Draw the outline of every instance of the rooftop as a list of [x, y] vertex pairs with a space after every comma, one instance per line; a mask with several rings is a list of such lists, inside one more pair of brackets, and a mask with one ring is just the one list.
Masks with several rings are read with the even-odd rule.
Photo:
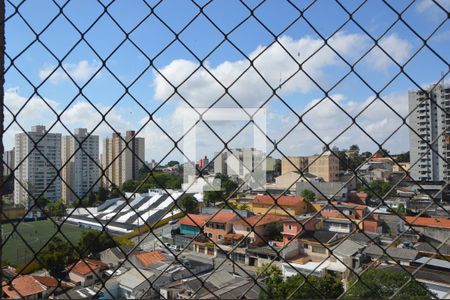
[[11, 288], [5, 280], [2, 284], [2, 289], [4, 294], [11, 298], [20, 298], [29, 296], [41, 293], [47, 290], [46, 286], [42, 284], [31, 275], [21, 275], [16, 278], [12, 281]]
[[412, 225], [426, 227], [450, 228], [450, 219], [446, 218], [439, 218], [419, 217], [418, 218], [414, 217], [406, 216], [405, 219], [406, 222]]
[[136, 257], [141, 264], [146, 267], [150, 266], [151, 265], [162, 261], [166, 259], [166, 256], [160, 251], [153, 251], [149, 252], [143, 252], [136, 254]]
[[287, 218], [285, 216], [277, 215], [265, 214], [267, 215], [262, 215], [252, 216], [245, 219], [245, 221], [241, 219], [234, 222], [234, 224], [243, 225], [248, 226], [246, 225], [255, 226], [262, 226], [271, 223], [283, 220]]
[[221, 223], [225, 223], [229, 222], [238, 216], [237, 215], [237, 214], [233, 212], [220, 211], [214, 215], [213, 216], [212, 218], [207, 220], [209, 222]]
[[80, 260], [74, 265], [69, 266], [68, 268], [70, 272], [74, 272], [79, 274], [81, 275], [85, 275], [104, 267], [107, 265], [100, 261], [91, 259], [82, 259], [84, 260]]
[[297, 196], [281, 196], [277, 197], [277, 196], [272, 197], [268, 195], [257, 195], [253, 201], [251, 202], [254, 204], [274, 205], [276, 202], [278, 205], [285, 206], [296, 206], [304, 204], [305, 201], [303, 197]]
[[382, 247], [375, 245], [369, 245], [363, 252], [371, 256], [377, 257], [385, 255], [389, 258], [392, 258], [400, 260], [406, 260], [411, 261], [415, 259], [418, 255], [418, 251], [414, 249], [397, 248], [391, 247], [385, 249], [385, 254]]
[[203, 226], [210, 217], [209, 215], [197, 214], [188, 214], [188, 215], [182, 218], [178, 223], [179, 224], [190, 226], [195, 226], [199, 227]]

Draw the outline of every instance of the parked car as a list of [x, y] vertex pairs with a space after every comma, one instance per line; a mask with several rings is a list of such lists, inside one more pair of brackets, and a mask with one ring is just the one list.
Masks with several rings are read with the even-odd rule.
[[179, 220], [179, 218], [176, 218], [171, 220], [167, 223], [170, 225], [173, 225], [177, 223]]

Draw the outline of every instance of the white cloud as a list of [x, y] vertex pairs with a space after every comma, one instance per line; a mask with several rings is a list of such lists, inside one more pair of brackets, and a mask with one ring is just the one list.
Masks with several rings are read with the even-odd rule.
[[[50, 105], [57, 114], [62, 112], [63, 107], [59, 102], [51, 99], [45, 99], [48, 105], [41, 98], [34, 96], [29, 99], [20, 94], [19, 88], [9, 89], [5, 91], [5, 105], [7, 109], [5, 109], [5, 127], [9, 126], [5, 132], [4, 139], [5, 149], [11, 149], [14, 145], [14, 134], [30, 130], [33, 125], [44, 125], [49, 129], [57, 120], [56, 114], [49, 108]], [[102, 120], [101, 115], [86, 101], [78, 101], [71, 105], [61, 116], [60, 120], [71, 130], [78, 128], [86, 128], [90, 131], [94, 129]], [[116, 109], [112, 109], [105, 118], [117, 131], [123, 131], [134, 128], [134, 124], [124, 118]], [[104, 121], [95, 131], [93, 134], [105, 137], [111, 134], [112, 130]], [[63, 126], [59, 122], [53, 127], [52, 132], [60, 132], [67, 135], [67, 133]], [[110, 109], [110, 107], [97, 104], [97, 108], [104, 114]], [[9, 113], [8, 109], [13, 113], [16, 117], [16, 122], [11, 123], [14, 117]]]
[[[181, 59], [177, 59], [160, 69], [162, 75], [155, 73], [153, 84], [155, 92], [154, 98], [161, 101], [174, 96], [174, 87], [178, 87], [177, 92], [195, 107], [208, 107], [217, 99], [224, 94], [226, 88], [232, 85], [227, 92], [242, 105], [248, 107], [258, 107], [273, 94], [272, 89], [280, 88], [280, 84], [284, 83], [277, 92], [283, 94], [299, 92], [304, 93], [317, 89], [315, 82], [326, 89], [330, 85], [329, 80], [333, 78], [333, 73], [326, 72], [328, 67], [345, 67], [344, 63], [334, 51], [320, 39], [315, 39], [308, 36], [295, 40], [288, 36], [283, 36], [278, 39], [279, 43], [275, 43], [268, 47], [260, 46], [248, 55], [254, 60], [254, 66], [246, 71], [250, 63], [246, 60], [226, 61], [214, 67], [207, 62], [200, 69], [197, 62]], [[329, 45], [350, 63], [359, 58], [372, 43], [365, 35], [338, 33], [328, 41]], [[403, 62], [410, 56], [411, 46], [408, 41], [400, 38], [395, 33], [384, 38], [380, 42], [380, 46], [399, 63]], [[377, 70], [383, 70], [394, 64], [379, 48], [375, 48], [368, 59], [369, 66]], [[230, 106], [231, 99], [225, 95], [218, 106]]]
[[420, 0], [416, 6], [416, 10], [420, 13], [429, 13], [431, 9], [432, 10], [436, 9], [436, 8], [440, 10], [439, 6], [437, 4], [441, 5], [443, 8], [449, 10], [450, 8], [450, 0]]
[[90, 62], [86, 60], [82, 60], [74, 64], [70, 63], [64, 63], [63, 66], [66, 71], [65, 73], [61, 67], [57, 68], [53, 75], [52, 73], [56, 67], [51, 65], [45, 67], [39, 71], [39, 76], [41, 80], [45, 79], [51, 74], [49, 81], [54, 84], [60, 83], [60, 82], [69, 78], [66, 72], [76, 81], [85, 81], [91, 78], [96, 71], [100, 68], [100, 64], [96, 62]]

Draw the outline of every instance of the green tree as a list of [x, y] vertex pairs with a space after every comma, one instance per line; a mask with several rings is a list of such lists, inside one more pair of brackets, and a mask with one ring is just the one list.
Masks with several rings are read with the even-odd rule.
[[62, 199], [59, 200], [55, 202], [50, 202], [46, 207], [48, 212], [50, 216], [57, 216], [59, 217], [64, 216], [67, 207]]
[[396, 161], [399, 163], [410, 162], [410, 152], [408, 151], [409, 152], [402, 153], [398, 155], [397, 154]]
[[172, 160], [167, 163], [167, 167], [172, 167], [176, 165], [177, 165], [181, 164], [177, 161]]
[[270, 240], [281, 241], [282, 239], [283, 224], [282, 222], [274, 222], [266, 225], [266, 237]]
[[50, 201], [46, 198], [42, 196], [40, 197], [36, 200], [36, 204], [41, 208], [45, 208]]
[[389, 152], [389, 151], [383, 148], [381, 148], [375, 153], [382, 156], [383, 157], [384, 157], [388, 156]]
[[315, 200], [315, 198], [316, 196], [314, 192], [308, 189], [303, 189], [300, 194], [304, 199], [310, 202], [316, 201]]
[[193, 212], [198, 206], [198, 202], [196, 198], [192, 195], [184, 195], [180, 198], [179, 203], [180, 207], [181, 207], [187, 211], [185, 212]]
[[397, 208], [392, 209], [398, 214], [402, 216], [404, 216], [407, 212], [407, 211], [405, 207], [401, 202], [397, 207]]
[[278, 267], [273, 264], [269, 265], [268, 263], [263, 263], [262, 265], [256, 268], [257, 275], [261, 277], [264, 281], [264, 289], [261, 289], [259, 296], [260, 299], [276, 299], [280, 298], [278, 294], [280, 290], [280, 286], [283, 282], [282, 273], [279, 267]]
[[223, 196], [221, 191], [204, 191], [204, 196], [203, 200], [205, 204], [205, 205], [209, 206], [214, 205], [219, 202], [223, 201]]
[[[432, 295], [423, 284], [411, 278], [410, 274], [402, 271], [393, 271], [385, 269], [370, 269], [361, 275], [360, 280], [355, 283], [355, 279], [350, 284], [351, 288], [346, 292], [345, 297], [347, 299], [371, 299], [380, 298], [385, 299], [390, 298], [397, 292], [395, 299], [428, 299], [432, 298]], [[399, 290], [405, 283], [407, 285], [399, 291]], [[411, 281], [407, 283], [410, 279]]]
[[89, 230], [83, 232], [78, 243], [78, 248], [82, 256], [85, 257], [92, 253], [97, 253], [109, 248], [116, 246], [116, 242], [108, 233], [104, 232], [100, 232]]
[[136, 192], [137, 189], [139, 185], [139, 181], [130, 179], [124, 182], [121, 187], [121, 191], [124, 192]]
[[[384, 197], [391, 187], [390, 187], [389, 183], [381, 180], [375, 180], [370, 182], [368, 186], [364, 186], [364, 190], [371, 198], [376, 199], [380, 199], [380, 197]], [[391, 192], [394, 193], [396, 192]]]
[[109, 193], [107, 189], [103, 187], [100, 187], [96, 195], [96, 199], [97, 203], [103, 203], [107, 200], [108, 196]]
[[87, 205], [90, 207], [94, 206], [96, 202], [96, 197], [95, 193], [91, 191], [89, 194], [87, 202]]
[[51, 275], [57, 278], [62, 278], [66, 265], [76, 260], [76, 256], [74, 251], [69, 243], [65, 241], [59, 236], [55, 236], [41, 252], [38, 256], [38, 259], [49, 272]]
[[358, 145], [354, 144], [350, 146], [349, 149], [350, 151], [354, 151], [359, 153], [360, 149]]

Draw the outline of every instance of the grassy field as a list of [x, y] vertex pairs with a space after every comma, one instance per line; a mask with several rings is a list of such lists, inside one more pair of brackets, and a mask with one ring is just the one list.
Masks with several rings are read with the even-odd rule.
[[[12, 234], [6, 242], [5, 240], [13, 230], [13, 224], [1, 224], [2, 238], [4, 245], [2, 248], [2, 261], [14, 265], [22, 264], [30, 262], [34, 257], [33, 253], [27, 245], [22, 240], [17, 233]], [[57, 230], [56, 226], [50, 220], [42, 220], [44, 221], [23, 222], [18, 225], [17, 230], [30, 247], [36, 252], [52, 237]], [[73, 244], [77, 243], [83, 229], [70, 225], [64, 225], [61, 229], [61, 231]]]

